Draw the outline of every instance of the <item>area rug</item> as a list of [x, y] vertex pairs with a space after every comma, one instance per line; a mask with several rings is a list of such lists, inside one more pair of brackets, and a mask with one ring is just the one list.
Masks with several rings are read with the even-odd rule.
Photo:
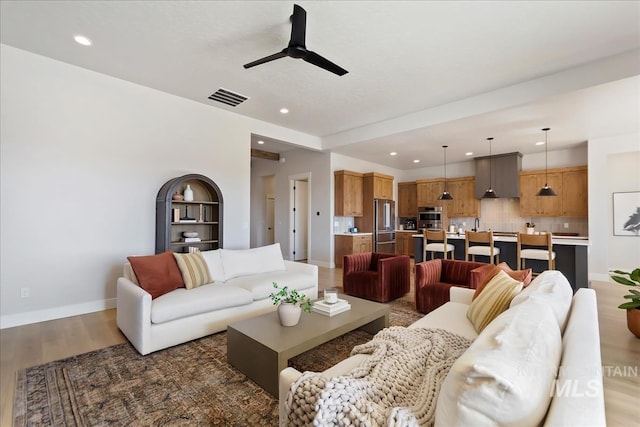
[[[274, 426], [278, 424], [278, 400], [226, 362], [226, 333], [222, 332], [142, 357], [129, 343], [118, 345], [23, 370], [18, 373], [14, 409], [14, 426], [176, 426], [211, 425], [232, 426], [265, 425]], [[292, 359], [290, 365], [301, 371], [321, 371], [346, 358], [353, 347], [371, 339], [372, 335], [357, 329]], [[391, 303], [390, 325], [395, 326], [406, 326], [423, 316], [415, 311], [413, 303], [405, 300], [397, 300]]]

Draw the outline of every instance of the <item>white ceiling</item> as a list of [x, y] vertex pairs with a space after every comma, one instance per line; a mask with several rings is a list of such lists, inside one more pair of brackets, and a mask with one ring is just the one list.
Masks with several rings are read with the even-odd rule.
[[[540, 128], [550, 126], [549, 150], [575, 146], [591, 138], [638, 131], [640, 111], [640, 1], [405, 1], [299, 1], [307, 12], [307, 47], [350, 71], [342, 78], [303, 61], [285, 58], [246, 70], [241, 65], [281, 50], [289, 41], [292, 1], [0, 1], [0, 42], [229, 111], [321, 137], [325, 149], [401, 169], [438, 165], [441, 161], [441, 145], [449, 144], [448, 159], [452, 162], [465, 160], [465, 151], [488, 155], [485, 137], [494, 136], [493, 152], [541, 152], [544, 148], [533, 144], [544, 138]], [[248, 101], [234, 108], [206, 99], [220, 86], [250, 97]], [[296, 141], [280, 144], [267, 136], [267, 145], [253, 147], [274, 151], [290, 150]], [[91, 48], [78, 45], [72, 39], [78, 33], [93, 40]], [[290, 114], [279, 114], [280, 107], [288, 107]]]

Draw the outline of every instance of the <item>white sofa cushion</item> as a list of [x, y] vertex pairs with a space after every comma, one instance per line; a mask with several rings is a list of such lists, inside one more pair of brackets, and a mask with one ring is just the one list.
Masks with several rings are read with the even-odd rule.
[[524, 289], [515, 297], [511, 300], [510, 307], [514, 307], [530, 299], [538, 300], [551, 308], [553, 312], [562, 333], [565, 327], [572, 301], [573, 291], [570, 284], [567, 279], [560, 271], [554, 270], [549, 270], [543, 272], [534, 279], [529, 286]]
[[153, 300], [151, 308], [151, 322], [155, 324], [163, 323], [182, 318], [223, 309], [233, 307], [251, 304], [253, 300], [251, 293], [246, 290], [230, 285], [222, 283], [216, 283], [201, 286], [190, 290], [183, 288], [177, 289], [169, 293], [163, 295]]
[[286, 270], [279, 243], [270, 245], [256, 248], [241, 250], [220, 249], [220, 253], [224, 272], [225, 281], [241, 276], [277, 271], [281, 271]]
[[551, 399], [550, 392], [560, 360], [562, 348], [561, 336], [553, 311], [540, 301], [532, 299], [504, 312], [486, 327], [465, 353], [455, 362], [444, 381], [436, 407], [436, 426], [508, 426], [539, 425], [543, 420]]
[[273, 282], [277, 283], [279, 288], [287, 286], [291, 289], [302, 290], [312, 288], [316, 285], [316, 280], [314, 276], [298, 272], [282, 271], [274, 271], [265, 273], [241, 276], [227, 281], [226, 284], [235, 286], [246, 290], [251, 293], [253, 300], [261, 300], [267, 298], [274, 291]]
[[200, 252], [206, 263], [211, 277], [212, 281], [223, 282], [225, 281], [225, 276], [222, 261], [220, 254], [221, 250], [220, 249], [216, 250], [202, 251]]
[[[432, 311], [409, 326], [409, 328], [437, 328], [446, 330], [472, 340], [476, 339], [478, 335], [472, 324], [466, 316], [469, 305], [457, 302], [449, 302]], [[473, 289], [469, 294], [473, 295]]]

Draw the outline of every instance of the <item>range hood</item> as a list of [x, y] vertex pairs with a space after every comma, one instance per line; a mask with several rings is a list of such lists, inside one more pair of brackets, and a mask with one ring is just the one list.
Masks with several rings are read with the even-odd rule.
[[[495, 155], [475, 158], [475, 197], [480, 200], [487, 189], [491, 186], [499, 198], [519, 198], [519, 175], [522, 165], [522, 154], [518, 152], [513, 153], [499, 154]], [[490, 181], [489, 174], [491, 170], [492, 178]]]

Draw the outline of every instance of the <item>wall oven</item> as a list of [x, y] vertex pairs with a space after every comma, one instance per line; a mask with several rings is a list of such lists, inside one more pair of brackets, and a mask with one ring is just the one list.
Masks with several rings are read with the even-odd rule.
[[428, 207], [419, 207], [418, 212], [418, 227], [424, 229], [442, 229], [442, 207], [438, 206], [432, 206]]

